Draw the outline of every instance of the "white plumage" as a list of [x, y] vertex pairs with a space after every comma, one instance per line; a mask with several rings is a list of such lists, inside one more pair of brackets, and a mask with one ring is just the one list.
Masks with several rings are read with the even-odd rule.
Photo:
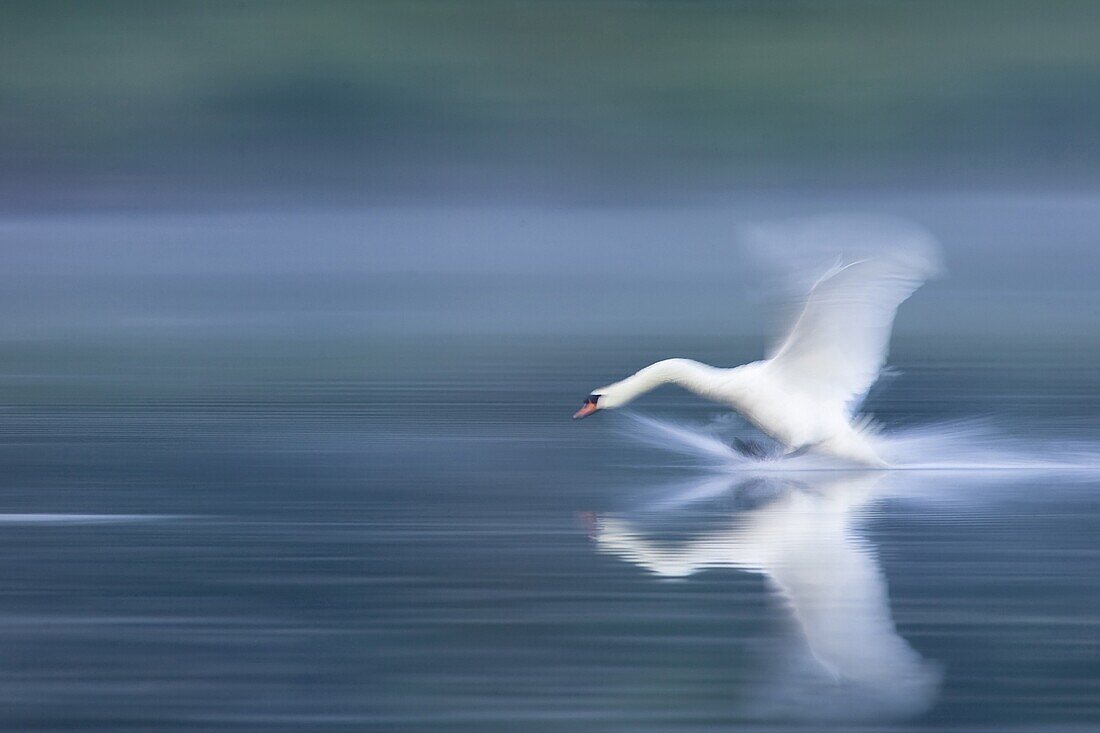
[[594, 519], [593, 536], [600, 548], [663, 577], [686, 577], [711, 568], [731, 568], [765, 575], [782, 596], [816, 662], [834, 679], [868, 688], [900, 707], [919, 709], [929, 702], [938, 681], [936, 671], [899, 636], [891, 618], [885, 579], [870, 546], [861, 539], [855, 528], [864, 510], [882, 495], [883, 472], [840, 473], [804, 475], [799, 482], [777, 477], [753, 477], [724, 487], [732, 496], [747, 492], [768, 497], [761, 505], [732, 513], [716, 527], [678, 543], [650, 540], [637, 524], [622, 516], [606, 515]]
[[766, 359], [730, 369], [717, 368], [682, 358], [660, 361], [619, 382], [597, 389], [575, 417], [583, 417], [600, 409], [615, 409], [662, 384], [674, 383], [711, 400], [728, 405], [790, 451], [812, 450], [878, 468], [887, 465], [870, 444], [864, 422], [856, 414], [860, 402], [877, 378], [885, 361], [896, 310], [939, 266], [934, 240], [921, 230], [894, 221], [832, 218], [756, 228], [751, 236], [756, 249], [765, 249], [774, 261], [786, 262], [790, 273], [804, 272], [808, 261], [831, 255], [833, 264], [813, 282], [793, 322]]

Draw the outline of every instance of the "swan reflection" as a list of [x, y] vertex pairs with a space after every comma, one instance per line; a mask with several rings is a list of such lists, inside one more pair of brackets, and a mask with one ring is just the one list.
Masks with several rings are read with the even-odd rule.
[[[898, 633], [891, 617], [886, 582], [871, 545], [855, 531], [864, 509], [883, 494], [888, 474], [879, 472], [801, 474], [797, 479], [773, 475], [732, 481], [710, 479], [677, 494], [683, 502], [721, 495], [736, 506], [709, 517], [716, 524], [675, 545], [657, 541], [643, 527], [647, 521], [608, 514], [596, 518], [592, 534], [599, 548], [663, 577], [685, 577], [712, 568], [731, 568], [764, 575], [796, 624], [813, 671], [815, 697], [858, 694], [862, 704], [872, 704], [875, 713], [915, 714], [930, 705], [939, 681], [935, 666], [922, 658]], [[804, 698], [809, 688], [803, 679], [794, 695]]]

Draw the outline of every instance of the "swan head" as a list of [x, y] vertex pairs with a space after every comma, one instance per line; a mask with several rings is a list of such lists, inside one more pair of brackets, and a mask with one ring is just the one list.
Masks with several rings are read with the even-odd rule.
[[637, 396], [637, 386], [630, 384], [631, 380], [637, 381], [635, 377], [594, 390], [587, 397], [581, 407], [573, 416], [574, 420], [583, 418], [594, 413], [599, 410], [614, 409], [625, 405]]
[[581, 419], [594, 413], [602, 407], [599, 403], [603, 395], [594, 392], [587, 397], [579, 410], [573, 416], [573, 420]]
[[594, 413], [599, 410], [614, 409], [624, 406], [643, 394], [670, 380], [670, 376], [687, 361], [680, 359], [669, 359], [651, 365], [625, 379], [594, 390], [588, 396], [580, 409], [573, 415], [574, 419], [580, 419]]

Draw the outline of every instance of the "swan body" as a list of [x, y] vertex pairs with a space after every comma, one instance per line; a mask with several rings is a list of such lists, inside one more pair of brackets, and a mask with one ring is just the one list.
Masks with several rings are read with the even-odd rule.
[[842, 404], [823, 403], [810, 392], [786, 381], [768, 359], [732, 368], [719, 368], [688, 359], [674, 358], [655, 363], [622, 381], [594, 391], [599, 409], [615, 409], [664, 384], [676, 384], [707, 399], [729, 406], [762, 431], [783, 445], [788, 454], [807, 449], [873, 467], [887, 467], [886, 463], [876, 454], [859, 422], [851, 419]]
[[[602, 409], [615, 409], [664, 384], [676, 384], [707, 399], [729, 406], [792, 453], [810, 450], [866, 466], [885, 468], [888, 464], [874, 451], [864, 420], [856, 414], [860, 401], [876, 380], [886, 357], [896, 309], [937, 269], [934, 245], [924, 233], [906, 229], [893, 247], [872, 252], [845, 262], [843, 257], [812, 284], [797, 318], [766, 359], [733, 368], [720, 368], [681, 358], [661, 360], [618, 382], [594, 390], [573, 418], [578, 419]], [[811, 228], [810, 233], [836, 234], [836, 223]], [[808, 236], [801, 228], [794, 238]]]

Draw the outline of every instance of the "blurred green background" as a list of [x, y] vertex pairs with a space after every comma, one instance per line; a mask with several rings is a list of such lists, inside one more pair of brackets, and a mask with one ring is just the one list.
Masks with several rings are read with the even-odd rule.
[[354, 204], [400, 201], [493, 199], [587, 203], [692, 199], [721, 191], [798, 186], [898, 186], [1065, 187], [1097, 184], [1100, 142], [1100, 4], [1093, 2], [256, 2], [9, 2], [0, 6], [0, 179], [4, 208], [223, 206], [318, 201]]

